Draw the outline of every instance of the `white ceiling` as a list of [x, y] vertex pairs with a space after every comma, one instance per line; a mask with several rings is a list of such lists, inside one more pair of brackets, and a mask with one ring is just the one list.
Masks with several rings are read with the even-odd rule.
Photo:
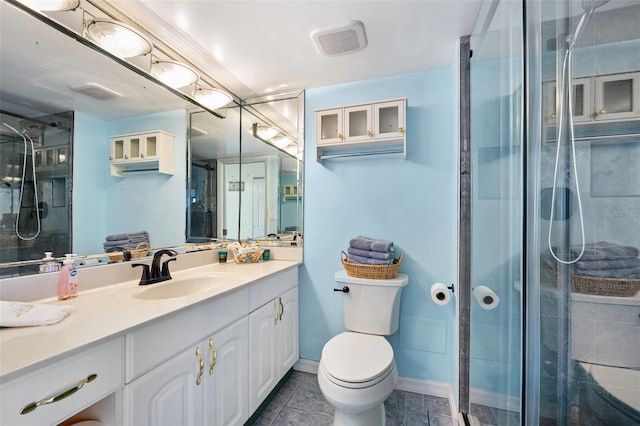
[[[163, 39], [170, 38], [169, 42], [183, 52], [191, 52], [191, 60], [238, 97], [245, 99], [264, 95], [383, 77], [450, 65], [455, 59], [457, 39], [461, 36], [471, 34], [483, 0], [362, 1], [274, 0], [251, 1], [193, 0], [111, 0], [119, 7]], [[364, 23], [368, 44], [366, 48], [356, 53], [333, 57], [320, 56], [310, 36], [314, 30], [341, 24], [356, 19]]]

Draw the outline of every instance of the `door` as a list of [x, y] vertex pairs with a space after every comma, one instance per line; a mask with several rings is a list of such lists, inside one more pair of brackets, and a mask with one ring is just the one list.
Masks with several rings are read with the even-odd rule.
[[298, 288], [296, 287], [283, 294], [279, 299], [280, 309], [279, 320], [277, 324], [277, 347], [279, 351], [278, 357], [279, 367], [279, 376], [284, 375], [295, 363], [299, 359], [298, 314]]

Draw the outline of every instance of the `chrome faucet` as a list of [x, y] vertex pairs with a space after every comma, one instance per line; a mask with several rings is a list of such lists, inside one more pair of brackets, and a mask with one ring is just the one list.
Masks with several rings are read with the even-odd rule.
[[[149, 265], [136, 263], [137, 264], [132, 264], [132, 267], [137, 267], [139, 266], [143, 268], [143, 273], [139, 285], [146, 285], [160, 282], [172, 279], [169, 269], [169, 262], [177, 260], [176, 256], [178, 254], [175, 250], [167, 249], [162, 249], [155, 252], [150, 269]], [[170, 258], [161, 263], [161, 259], [163, 255], [169, 255]]]

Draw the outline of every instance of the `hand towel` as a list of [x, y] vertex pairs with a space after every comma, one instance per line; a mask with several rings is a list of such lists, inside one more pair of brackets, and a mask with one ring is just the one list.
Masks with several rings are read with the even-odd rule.
[[386, 253], [393, 253], [394, 249], [393, 242], [385, 240], [374, 239], [362, 236], [357, 236], [359, 237], [352, 238], [349, 243], [350, 247], [362, 250], [379, 252]]
[[[605, 260], [611, 260], [627, 258], [634, 258], [639, 256], [640, 250], [637, 248], [629, 246], [625, 246], [603, 241], [585, 245], [584, 253], [580, 260], [584, 261]], [[573, 256], [579, 255], [582, 249], [582, 245], [572, 245], [570, 249]]]
[[576, 271], [606, 270], [607, 269], [619, 269], [640, 267], [640, 258], [634, 258], [621, 259], [609, 260], [604, 260], [580, 261], [576, 262]]
[[371, 258], [375, 259], [386, 260], [393, 259], [393, 253], [386, 252], [388, 253], [372, 251], [363, 250], [351, 247], [350, 246], [347, 250], [348, 253], [358, 256]]
[[73, 311], [73, 306], [59, 306], [43, 304], [6, 301], [0, 301], [0, 327], [19, 327], [45, 325], [51, 325], [59, 322]]
[[394, 259], [383, 260], [379, 259], [375, 259], [367, 257], [363, 257], [351, 254], [349, 254], [347, 260], [348, 262], [353, 263], [365, 264], [376, 265], [390, 265], [394, 263]]

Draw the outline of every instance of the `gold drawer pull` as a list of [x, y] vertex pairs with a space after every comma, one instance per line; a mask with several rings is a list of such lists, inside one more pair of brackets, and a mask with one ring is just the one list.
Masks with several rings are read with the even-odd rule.
[[278, 299], [280, 306], [279, 320], [281, 321], [284, 313], [284, 306], [280, 297]]
[[212, 353], [212, 359], [211, 363], [209, 367], [209, 375], [213, 375], [214, 368], [217, 363], [217, 351], [215, 348], [213, 339], [209, 339], [209, 346]]
[[196, 347], [196, 356], [198, 360], [199, 364], [199, 370], [196, 379], [196, 384], [200, 386], [202, 376], [204, 372], [204, 361], [201, 356], [200, 353], [200, 347]]
[[278, 321], [279, 317], [279, 312], [278, 301], [276, 300], [274, 300], [274, 325], [276, 325]]
[[29, 413], [35, 410], [37, 407], [54, 403], [64, 399], [70, 396], [79, 390], [87, 383], [91, 382], [97, 378], [97, 374], [89, 374], [86, 378], [82, 379], [79, 383], [74, 386], [55, 395], [49, 398], [34, 402], [32, 402], [24, 406], [19, 412], [21, 415]]

